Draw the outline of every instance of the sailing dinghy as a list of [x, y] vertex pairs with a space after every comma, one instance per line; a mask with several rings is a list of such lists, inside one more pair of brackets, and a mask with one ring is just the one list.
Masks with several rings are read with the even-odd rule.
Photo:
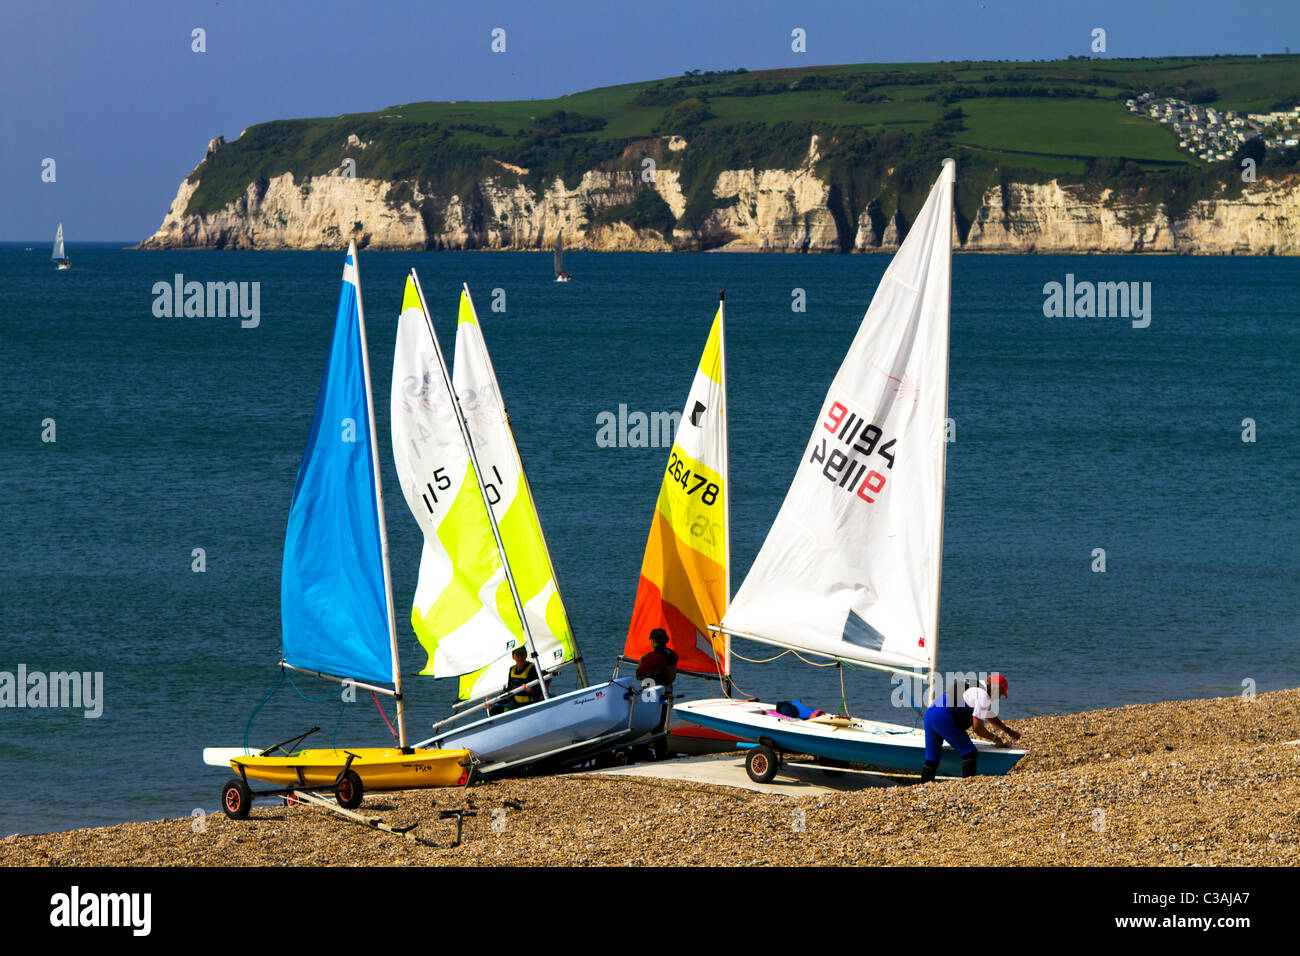
[[[434, 726], [438, 733], [420, 745], [471, 750], [480, 762], [479, 775], [491, 774], [522, 765], [586, 759], [596, 752], [648, 737], [663, 717], [663, 687], [644, 688], [628, 677], [558, 695], [550, 693], [550, 679], [561, 667], [575, 666], [581, 684], [587, 683], [523, 465], [468, 288], [461, 289], [454, 377], [450, 377], [415, 272], [411, 271], [403, 302], [394, 367], [392, 419], [394, 455], [408, 505], [426, 539], [412, 611], [412, 626], [430, 658], [424, 673], [459, 680], [458, 713]], [[538, 671], [540, 701], [498, 714], [495, 707], [518, 690], [505, 691], [513, 650], [522, 647]]]
[[[950, 289], [955, 163], [946, 159], [941, 175], [885, 275], [830, 389], [787, 496], [752, 567], [721, 621], [721, 633], [857, 666], [928, 679], [932, 698], [936, 671], [945, 469]], [[922, 728], [830, 715], [804, 720], [778, 712], [774, 704], [718, 698], [677, 704], [673, 711], [683, 720], [760, 743], [746, 762], [752, 779], [771, 780], [785, 752], [906, 772], [920, 772], [925, 749]], [[976, 740], [979, 773], [1004, 774], [1026, 753]], [[960, 758], [945, 746], [939, 773], [959, 775]]]
[[[247, 818], [254, 797], [284, 795], [296, 787], [331, 787], [343, 807], [357, 807], [366, 791], [466, 785], [473, 758], [468, 750], [412, 748], [407, 744], [398, 646], [394, 622], [392, 590], [362, 301], [355, 243], [346, 256], [330, 355], [319, 393], [314, 418], [292, 497], [282, 565], [282, 667], [395, 698], [397, 726], [395, 748], [296, 749], [309, 733], [253, 755], [214, 748], [204, 753], [206, 762], [227, 760], [237, 774], [222, 789], [222, 809], [233, 819]], [[281, 785], [285, 790], [253, 793], [248, 785], [249, 778]]]
[[70, 269], [70, 261], [67, 256], [64, 245], [62, 221], [58, 224], [52, 252], [52, 258], [57, 264], [57, 270], [63, 270]]
[[553, 265], [556, 282], [569, 282], [573, 278], [568, 273], [564, 271], [563, 262], [562, 229], [557, 235], [553, 253]]
[[[725, 614], [730, 592], [729, 573], [730, 530], [725, 357], [725, 295], [720, 292], [718, 308], [694, 376], [670, 452], [650, 528], [622, 661], [636, 663], [650, 650], [649, 633], [662, 628], [668, 635], [668, 646], [678, 654], [677, 675], [717, 680], [730, 692], [730, 639], [715, 630]], [[680, 721], [668, 724], [667, 751], [675, 753], [709, 753], [735, 750], [739, 742], [734, 736]]]

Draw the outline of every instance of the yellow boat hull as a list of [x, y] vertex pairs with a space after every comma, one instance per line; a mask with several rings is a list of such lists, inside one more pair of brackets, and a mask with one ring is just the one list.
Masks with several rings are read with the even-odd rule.
[[231, 759], [230, 764], [236, 772], [242, 771], [249, 778], [286, 787], [317, 787], [333, 785], [352, 754], [350, 768], [359, 775], [365, 792], [459, 786], [467, 784], [473, 756], [469, 750], [417, 749], [405, 754], [399, 748], [354, 748], [349, 750], [306, 749], [287, 756], [244, 756]]

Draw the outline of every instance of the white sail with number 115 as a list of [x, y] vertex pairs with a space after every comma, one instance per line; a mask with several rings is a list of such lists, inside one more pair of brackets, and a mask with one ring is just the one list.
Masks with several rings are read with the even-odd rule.
[[414, 632], [430, 656], [423, 673], [438, 677], [455, 677], [473, 672], [509, 655], [514, 647], [524, 643], [522, 626], [458, 412], [446, 366], [413, 274], [407, 279], [397, 333], [392, 389], [392, 431], [394, 459], [406, 500], [425, 537], [411, 619]]
[[935, 668], [943, 514], [954, 165], [948, 160], [918, 217], [884, 275], [850, 349], [832, 383], [785, 500], [755, 562], [723, 619], [722, 630], [751, 639], [887, 669]]

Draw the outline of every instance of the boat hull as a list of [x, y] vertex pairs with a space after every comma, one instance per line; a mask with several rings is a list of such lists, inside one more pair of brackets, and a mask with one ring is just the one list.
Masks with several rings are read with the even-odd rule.
[[685, 755], [703, 755], [734, 752], [745, 745], [742, 739], [728, 733], [684, 721], [674, 720], [669, 724], [667, 742], [669, 753]]
[[[773, 704], [717, 698], [676, 704], [674, 714], [686, 721], [752, 741], [769, 740], [780, 750], [870, 766], [891, 771], [920, 774], [924, 760], [924, 733], [923, 729], [875, 721], [853, 720], [850, 726], [838, 727], [764, 713], [775, 709]], [[989, 743], [975, 740], [979, 755], [977, 766], [980, 775], [1001, 775], [1009, 771], [1027, 752], [1021, 749], [999, 748]], [[961, 776], [961, 758], [951, 747], [944, 745], [938, 773], [947, 776]]]
[[645, 690], [634, 678], [624, 677], [562, 695], [445, 731], [426, 742], [430, 746], [471, 749], [481, 763], [480, 771], [485, 773], [530, 760], [581, 749], [581, 745], [605, 738], [608, 745], [633, 741], [652, 733], [663, 717], [664, 691], [659, 684]]
[[249, 778], [286, 787], [298, 786], [317, 787], [333, 785], [351, 755], [355, 755], [349, 767], [360, 776], [365, 791], [379, 791], [459, 786], [467, 782], [472, 760], [471, 752], [463, 749], [416, 749], [406, 754], [397, 748], [355, 748], [349, 750], [307, 749], [288, 756], [246, 756], [231, 758], [230, 764], [237, 772], [241, 770]]

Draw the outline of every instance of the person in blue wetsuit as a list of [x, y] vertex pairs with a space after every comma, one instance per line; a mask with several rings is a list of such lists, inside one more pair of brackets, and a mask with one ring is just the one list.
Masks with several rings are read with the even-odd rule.
[[944, 694], [927, 709], [924, 716], [925, 758], [921, 776], [921, 783], [935, 780], [944, 742], [950, 744], [962, 758], [962, 777], [968, 777], [977, 774], [978, 750], [965, 731], [973, 729], [979, 737], [993, 741], [997, 747], [1008, 747], [1010, 742], [999, 737], [989, 729], [990, 725], [1003, 731], [1010, 740], [1019, 740], [1020, 734], [1007, 726], [993, 713], [991, 693], [995, 689], [1001, 699], [1007, 696], [1007, 681], [1001, 674], [992, 674], [987, 681], [987, 690], [982, 684], [966, 688], [959, 700], [954, 692]]

